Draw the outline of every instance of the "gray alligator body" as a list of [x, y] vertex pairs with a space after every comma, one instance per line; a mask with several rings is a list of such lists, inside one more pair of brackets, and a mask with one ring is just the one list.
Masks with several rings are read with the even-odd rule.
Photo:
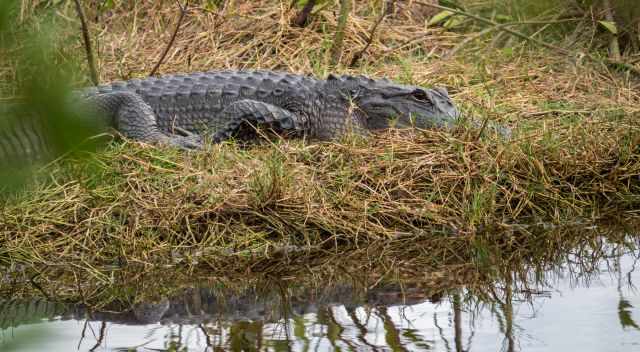
[[[458, 112], [445, 90], [397, 84], [387, 80], [375, 80], [360, 76], [330, 76], [325, 80], [295, 74], [264, 71], [212, 71], [198, 73], [169, 75], [157, 78], [136, 79], [89, 88], [78, 92], [74, 99], [88, 108], [86, 114], [107, 126], [114, 128], [126, 137], [148, 143], [173, 145], [184, 148], [199, 148], [205, 138], [217, 142], [232, 138], [251, 140], [256, 138], [256, 127], [263, 127], [285, 136], [304, 137], [323, 140], [338, 137], [349, 131], [358, 133], [387, 128], [391, 126], [404, 127], [412, 125], [421, 128], [450, 126], [458, 116]], [[11, 131], [1, 131], [6, 136], [0, 139], [0, 155], [30, 155], [47, 148], [40, 133], [31, 131], [21, 123]]]
[[275, 322], [286, 317], [281, 314], [293, 313], [297, 315], [317, 312], [331, 306], [340, 305], [352, 310], [360, 306], [380, 306], [411, 305], [425, 302], [430, 297], [418, 288], [402, 288], [397, 285], [391, 285], [370, 289], [365, 293], [348, 284], [343, 284], [315, 290], [304, 288], [296, 296], [283, 297], [282, 292], [275, 289], [258, 292], [252, 288], [240, 293], [236, 292], [215, 290], [204, 288], [186, 290], [180, 294], [162, 299], [158, 302], [147, 302], [128, 307], [115, 303], [105, 307], [103, 311], [92, 311], [86, 306], [80, 303], [61, 303], [42, 300], [4, 300], [0, 297], [0, 332], [4, 329], [61, 317], [65, 319], [104, 321], [130, 325], [151, 324], [159, 322], [166, 324], [199, 324], [223, 319], [229, 321], [241, 321], [245, 320]]

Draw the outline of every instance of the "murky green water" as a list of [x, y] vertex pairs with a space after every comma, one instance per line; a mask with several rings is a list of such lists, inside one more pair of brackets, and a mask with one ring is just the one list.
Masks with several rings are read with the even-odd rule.
[[639, 252], [630, 251], [597, 262], [597, 269], [570, 260], [564, 265], [549, 269], [543, 278], [547, 285], [526, 285], [509, 280], [484, 289], [460, 288], [435, 295], [410, 284], [382, 284], [366, 290], [346, 283], [334, 283], [324, 288], [290, 290], [277, 283], [266, 289], [247, 289], [242, 292], [226, 293], [220, 287], [189, 289], [178, 295], [156, 302], [124, 310], [107, 308], [91, 313], [80, 304], [51, 303], [43, 300], [26, 302], [8, 299], [0, 302], [0, 351], [216, 351], [220, 350], [311, 351], [583, 351], [640, 351], [640, 294], [634, 285], [640, 278], [635, 266]]

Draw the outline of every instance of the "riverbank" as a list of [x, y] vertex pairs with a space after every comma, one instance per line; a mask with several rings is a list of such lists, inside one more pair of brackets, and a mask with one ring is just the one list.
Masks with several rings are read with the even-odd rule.
[[[220, 276], [251, 272], [284, 274], [341, 256], [358, 256], [365, 262], [382, 256], [388, 264], [405, 260], [411, 254], [427, 269], [469, 267], [476, 271], [500, 260], [544, 255], [574, 242], [567, 234], [529, 231], [522, 224], [564, 225], [568, 223], [591, 224], [616, 218], [625, 223], [636, 217], [640, 199], [640, 139], [638, 82], [631, 76], [520, 43], [497, 48], [490, 40], [459, 46], [472, 35], [424, 25], [424, 19], [382, 22], [377, 38], [355, 68], [347, 67], [378, 17], [362, 3], [354, 11], [341, 64], [332, 68], [326, 61], [336, 19], [334, 12], [325, 8], [307, 28], [294, 28], [285, 20], [295, 13], [270, 1], [236, 7], [232, 12], [214, 13], [201, 6], [192, 9], [162, 69], [163, 73], [221, 68], [274, 69], [323, 75], [330, 71], [366, 74], [424, 86], [445, 85], [466, 116], [513, 128], [511, 139], [502, 138], [491, 129], [472, 128], [463, 123], [452, 131], [390, 131], [367, 138], [348, 137], [334, 142], [273, 141], [250, 147], [227, 144], [210, 146], [204, 151], [186, 152], [115, 140], [102, 151], [65, 157], [37, 171], [30, 188], [1, 201], [0, 264], [7, 267], [72, 268], [107, 284], [112, 268], [135, 268], [143, 272], [167, 267], [185, 274], [199, 269]], [[117, 5], [91, 26], [94, 33], [101, 33], [98, 54], [101, 81], [146, 76], [162, 49], [152, 37], [168, 42], [172, 27], [163, 21], [175, 12], [172, 1], [151, 6]], [[73, 9], [61, 8], [57, 20], [63, 24], [61, 53], [83, 58], [82, 43], [72, 20]], [[12, 77], [10, 67], [2, 70], [2, 77]], [[459, 47], [458, 53], [449, 59], [446, 54]]]
[[475, 262], [478, 242], [491, 246], [513, 245], [532, 246], [541, 240], [525, 231], [513, 236], [513, 229], [523, 224], [546, 224], [589, 223], [614, 217], [627, 220], [635, 217], [638, 206], [640, 159], [632, 141], [634, 128], [617, 123], [585, 123], [560, 133], [512, 142], [499, 139], [476, 139], [475, 130], [462, 130], [454, 133], [433, 131], [394, 131], [367, 139], [351, 139], [333, 143], [310, 144], [298, 141], [281, 141], [245, 149], [231, 144], [215, 145], [204, 151], [188, 153], [128, 143], [115, 143], [104, 151], [80, 160], [67, 159], [42, 170], [42, 181], [3, 204], [0, 231], [2, 262], [38, 265], [98, 267], [103, 265], [135, 263], [151, 266], [181, 263], [183, 270], [195, 266], [225, 267], [232, 272], [255, 269], [251, 260], [275, 257], [286, 261], [290, 254], [316, 255], [346, 253], [380, 243], [402, 243], [405, 247], [421, 241], [429, 242], [427, 254], [437, 264]]

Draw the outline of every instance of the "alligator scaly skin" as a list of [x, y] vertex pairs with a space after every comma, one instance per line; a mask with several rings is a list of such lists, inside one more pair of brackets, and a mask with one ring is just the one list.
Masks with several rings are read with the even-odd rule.
[[[288, 136], [325, 140], [338, 137], [350, 131], [360, 133], [392, 126], [392, 121], [400, 122], [398, 126], [414, 125], [422, 128], [450, 126], [458, 116], [458, 112], [445, 90], [397, 84], [385, 79], [375, 80], [362, 76], [330, 76], [325, 80], [289, 73], [266, 71], [210, 71], [121, 81], [81, 90], [74, 94], [73, 102], [86, 107], [88, 117], [116, 130], [126, 137], [148, 143], [173, 145], [184, 148], [199, 148], [206, 136], [216, 143], [231, 138], [250, 140], [256, 138], [255, 127], [260, 126]], [[30, 124], [18, 123], [16, 127], [0, 132], [0, 160], [8, 155], [29, 158], [46, 150], [47, 143], [43, 142], [45, 131], [30, 131]]]
[[[0, 330], [57, 318], [64, 320], [72, 319], [110, 322], [130, 325], [151, 324], [159, 322], [166, 324], [196, 324], [217, 321], [221, 319], [232, 321], [250, 320], [275, 322], [283, 319], [281, 307], [286, 304], [289, 311], [300, 315], [311, 312], [315, 313], [332, 305], [343, 305], [347, 308], [353, 309], [366, 303], [371, 306], [388, 306], [402, 304], [410, 305], [425, 302], [429, 298], [422, 290], [415, 288], [402, 288], [397, 285], [388, 285], [371, 289], [365, 293], [346, 283], [315, 290], [304, 288], [297, 295], [290, 297], [282, 297], [280, 291], [274, 289], [258, 291], [252, 288], [240, 293], [206, 289], [188, 289], [171, 297], [164, 297], [152, 302], [142, 302], [129, 307], [118, 303], [110, 304], [101, 311], [92, 311], [82, 303], [62, 303], [39, 299], [25, 300], [0, 298]], [[408, 291], [412, 296], [405, 296]]]

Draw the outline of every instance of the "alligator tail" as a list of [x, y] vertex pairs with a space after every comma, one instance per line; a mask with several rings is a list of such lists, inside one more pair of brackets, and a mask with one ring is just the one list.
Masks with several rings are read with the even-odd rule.
[[7, 107], [4, 112], [0, 112], [0, 165], [4, 167], [13, 165], [18, 166], [22, 166], [49, 159], [53, 154], [53, 150], [50, 139], [47, 135], [45, 123], [42, 119], [27, 113], [21, 113], [14, 110], [17, 114], [6, 113], [10, 110]]

